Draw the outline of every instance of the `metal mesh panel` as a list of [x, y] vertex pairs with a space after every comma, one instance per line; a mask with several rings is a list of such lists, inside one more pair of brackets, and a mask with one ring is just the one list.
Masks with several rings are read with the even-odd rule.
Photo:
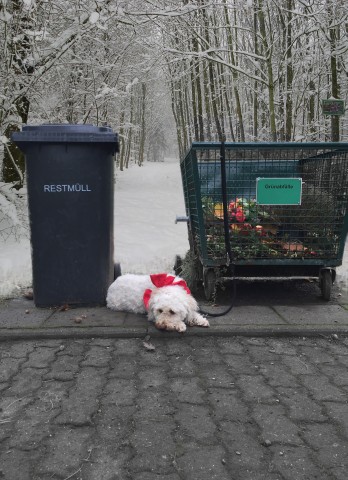
[[[340, 265], [347, 229], [348, 169], [348, 144], [225, 144], [229, 231], [233, 257], [236, 262], [288, 262], [303, 261], [309, 264], [324, 260]], [[194, 143], [181, 165], [187, 214], [190, 219], [190, 235], [191, 245], [196, 249], [204, 264], [215, 265], [225, 264], [226, 258], [226, 249], [224, 235], [221, 178], [220, 144]], [[257, 178], [302, 178], [302, 196], [300, 205], [264, 205], [257, 201]]]

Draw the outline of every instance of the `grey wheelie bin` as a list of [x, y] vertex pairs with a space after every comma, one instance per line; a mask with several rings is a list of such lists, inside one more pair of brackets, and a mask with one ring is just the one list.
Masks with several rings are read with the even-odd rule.
[[118, 137], [110, 127], [99, 127], [91, 125], [55, 124], [44, 124], [36, 126], [24, 126], [21, 132], [14, 133], [12, 139], [25, 154], [26, 163], [32, 258], [34, 301], [37, 307], [59, 307], [64, 305], [81, 306], [93, 306], [104, 305], [108, 286], [112, 283], [114, 276], [113, 251], [113, 227], [114, 155], [118, 150]]

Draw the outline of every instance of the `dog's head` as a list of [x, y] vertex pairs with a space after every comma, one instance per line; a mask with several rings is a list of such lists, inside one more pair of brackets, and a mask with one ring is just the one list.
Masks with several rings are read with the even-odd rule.
[[197, 303], [193, 297], [180, 286], [175, 285], [165, 286], [167, 287], [155, 288], [152, 292], [149, 301], [148, 307], [149, 319], [158, 322], [184, 322], [190, 311], [196, 311], [198, 307]]

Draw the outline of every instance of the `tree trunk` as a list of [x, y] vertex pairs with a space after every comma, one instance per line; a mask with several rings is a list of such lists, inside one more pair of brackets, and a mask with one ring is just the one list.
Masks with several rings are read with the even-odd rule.
[[[331, 96], [336, 99], [338, 99], [340, 94], [340, 90], [338, 80], [338, 62], [336, 54], [336, 47], [338, 39], [338, 28], [334, 24], [334, 19], [333, 15], [332, 4], [328, 2], [328, 11], [329, 21], [331, 25], [329, 27], [330, 49], [330, 57], [331, 79]], [[335, 115], [331, 117], [331, 138], [332, 142], [339, 142], [340, 138], [339, 125], [339, 116]]]
[[266, 30], [265, 18], [263, 10], [263, 0], [258, 0], [258, 16], [260, 31], [261, 36], [264, 48], [264, 54], [266, 58], [266, 62], [268, 79], [268, 90], [269, 112], [270, 137], [273, 142], [277, 142], [277, 132], [276, 125], [275, 106], [274, 83], [272, 61], [272, 49], [268, 43], [268, 38]]

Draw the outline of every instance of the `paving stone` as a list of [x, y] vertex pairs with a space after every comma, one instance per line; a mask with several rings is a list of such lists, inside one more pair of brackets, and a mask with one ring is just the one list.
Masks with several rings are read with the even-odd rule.
[[33, 352], [29, 353], [28, 360], [24, 363], [24, 367], [29, 368], [29, 367], [34, 368], [40, 369], [41, 368], [45, 368], [49, 367], [50, 363], [52, 363], [55, 358], [57, 350], [59, 352], [59, 346], [53, 347], [54, 348], [41, 346], [36, 348]]
[[31, 451], [24, 451], [15, 449], [11, 449], [0, 453], [0, 478], [3, 480], [32, 480], [36, 477], [34, 475], [33, 466], [38, 460], [40, 455], [39, 452]]
[[192, 404], [201, 404], [205, 403], [205, 394], [204, 390], [200, 387], [198, 378], [178, 378], [172, 380], [170, 387], [177, 402], [186, 402]]
[[53, 380], [68, 381], [74, 379], [80, 367], [79, 363], [82, 357], [82, 356], [61, 355], [56, 358], [52, 364], [49, 371], [42, 377], [46, 380]]
[[272, 448], [273, 454], [273, 463], [276, 469], [281, 472], [282, 478], [289, 480], [331, 480], [332, 478], [329, 473], [315, 464], [312, 459], [310, 450], [305, 446], [299, 446], [295, 447], [289, 446], [284, 446], [280, 447], [279, 446]]
[[274, 442], [285, 444], [301, 445], [302, 441], [299, 435], [299, 428], [290, 420], [287, 417], [285, 409], [280, 405], [259, 405], [254, 405], [253, 412], [253, 417], [261, 429], [261, 435], [264, 441], [268, 440]]
[[339, 355], [348, 356], [348, 343], [345, 344], [340, 338], [340, 341], [338, 342], [333, 341], [331, 342], [326, 341], [323, 345], [323, 348], [330, 352], [334, 355]]
[[90, 450], [88, 460], [85, 459], [81, 469], [81, 478], [84, 480], [104, 480], [127, 479], [127, 464], [131, 456], [131, 452], [121, 451], [116, 451], [112, 446], [99, 445]]
[[82, 354], [88, 347], [85, 342], [77, 341], [78, 340], [74, 341], [67, 341], [61, 342], [61, 344], [59, 350], [56, 355], [57, 355], [57, 357], [61, 356], [68, 355], [79, 358]]
[[315, 347], [301, 347], [301, 353], [311, 360], [311, 363], [316, 364], [334, 364], [336, 361], [332, 353], [327, 352], [326, 348], [322, 348], [317, 346]]
[[81, 363], [82, 367], [86, 366], [91, 367], [107, 367], [111, 359], [111, 351], [104, 346], [96, 345], [91, 345], [85, 354], [84, 359]]
[[25, 359], [21, 358], [14, 357], [14, 358], [10, 357], [7, 357], [0, 359], [0, 383], [9, 381], [13, 375], [14, 376], [19, 370], [19, 368], [25, 361]]
[[348, 367], [348, 356], [342, 355], [336, 355], [336, 359], [339, 364], [344, 365], [347, 367]]
[[89, 449], [92, 448], [93, 442], [90, 430], [85, 428], [78, 428], [62, 427], [55, 432], [52, 436], [47, 439], [46, 444], [46, 451], [37, 468], [37, 472], [41, 475], [46, 475], [46, 479], [54, 476], [55, 474], [58, 478], [71, 476], [81, 468], [84, 464], [85, 459], [88, 458]]
[[261, 346], [256, 346], [252, 345], [247, 347], [247, 353], [253, 363], [257, 365], [262, 364], [270, 364], [279, 361], [279, 354], [276, 353], [274, 349], [270, 348], [265, 348], [265, 345]]
[[342, 390], [335, 386], [330, 382], [328, 378], [321, 376], [313, 376], [304, 376], [302, 380], [303, 384], [307, 387], [316, 401], [331, 401], [329, 400], [343, 401], [346, 397], [346, 393]]
[[179, 430], [176, 432], [176, 436], [182, 438], [184, 442], [187, 436], [190, 442], [193, 438], [200, 442], [202, 442], [213, 438], [217, 427], [209, 415], [209, 408], [199, 405], [181, 404], [174, 417], [179, 426]]
[[202, 383], [204, 383], [204, 387], [209, 387], [216, 388], [214, 387], [227, 388], [231, 388], [231, 385], [235, 385], [236, 376], [232, 375], [229, 367], [223, 364], [219, 364], [217, 365], [214, 364], [205, 366], [200, 373], [200, 378], [202, 379]]
[[125, 378], [125, 379], [134, 377], [139, 371], [139, 367], [136, 359], [131, 356], [126, 356], [122, 355], [111, 361], [109, 365], [109, 369], [110, 369], [108, 374], [109, 378]]
[[254, 363], [250, 360], [248, 356], [244, 355], [232, 355], [224, 355], [223, 359], [226, 364], [230, 367], [230, 370], [233, 375], [239, 375], [243, 374], [248, 375], [254, 375], [257, 370], [259, 366]]
[[336, 480], [346, 480], [347, 478], [347, 471], [346, 467], [342, 465], [342, 466], [332, 468], [331, 470], [330, 468], [331, 478], [333, 477]]
[[166, 355], [169, 357], [174, 356], [178, 356], [179, 358], [191, 356], [195, 351], [194, 346], [191, 342], [186, 340], [183, 338], [176, 338], [164, 342]]
[[304, 438], [308, 445], [314, 448], [314, 455], [316, 458], [318, 463], [325, 465], [326, 469], [339, 468], [344, 468], [348, 469], [348, 445], [337, 432], [335, 425], [325, 424], [306, 425], [306, 430], [302, 433], [302, 437]]
[[282, 387], [296, 388], [299, 384], [295, 375], [291, 374], [290, 369], [287, 367], [282, 365], [280, 361], [271, 364], [261, 365], [259, 371], [267, 380], [267, 382], [271, 387], [284, 386]]
[[0, 399], [0, 442], [10, 438], [16, 430], [16, 419], [21, 418], [21, 414], [32, 401], [32, 397], [28, 396], [20, 398], [16, 396], [8, 396]]
[[135, 383], [135, 379], [117, 379], [113, 378], [108, 381], [105, 387], [103, 398], [101, 400], [102, 405], [112, 404], [116, 406], [133, 405], [136, 398], [138, 394]]
[[43, 381], [42, 377], [48, 372], [48, 369], [27, 368], [23, 368], [13, 377], [13, 381], [11, 386], [8, 391], [11, 395], [15, 394], [16, 395], [24, 396], [40, 388]]
[[317, 367], [313, 364], [311, 362], [308, 358], [303, 355], [299, 355], [298, 357], [293, 356], [291, 357], [289, 356], [283, 357], [282, 362], [284, 364], [288, 367], [293, 375], [309, 375], [317, 373], [318, 371]]
[[233, 479], [233, 473], [228, 471], [226, 464], [223, 463], [226, 457], [226, 451], [220, 446], [214, 446], [196, 446], [195, 448], [191, 448], [176, 460], [176, 462], [179, 473], [183, 478], [193, 480], [229, 480]]
[[328, 377], [333, 384], [339, 387], [342, 386], [348, 386], [348, 371], [347, 367], [346, 367], [336, 363], [332, 365], [325, 365], [320, 367], [321, 372], [327, 377]]
[[169, 377], [173, 377], [177, 376], [182, 377], [191, 377], [195, 375], [196, 371], [196, 367], [192, 356], [187, 357], [185, 356], [177, 356], [171, 355], [168, 359], [166, 363], [167, 367], [167, 373]]
[[345, 436], [348, 441], [348, 404], [346, 400], [344, 400], [343, 403], [331, 402], [324, 402], [326, 412], [328, 416], [335, 421], [336, 425], [339, 425], [340, 430]]
[[31, 409], [28, 409], [25, 417], [16, 422], [15, 428], [15, 432], [8, 441], [10, 448], [14, 448], [22, 450], [34, 450], [50, 436], [50, 422], [58, 412], [54, 410], [50, 410], [49, 412], [41, 412], [39, 414]]
[[244, 352], [244, 348], [243, 344], [241, 344], [239, 340], [237, 340], [232, 337], [233, 338], [221, 338], [223, 339], [218, 338], [216, 341], [216, 345], [219, 352], [223, 354], [229, 353], [232, 354], [243, 354]]
[[275, 391], [270, 387], [266, 383], [264, 378], [260, 375], [255, 375], [251, 376], [245, 375], [241, 375], [238, 379], [236, 383], [242, 393], [244, 399], [249, 402], [271, 402], [276, 400]]
[[140, 339], [116, 339], [115, 342], [115, 349], [114, 354], [119, 355], [129, 355], [133, 357], [134, 358], [136, 358], [137, 354], [139, 354], [141, 347], [142, 344]]
[[155, 420], [159, 418], [165, 418], [172, 415], [176, 412], [176, 408], [173, 402], [173, 397], [169, 389], [158, 390], [150, 389], [146, 391], [141, 392], [137, 399], [137, 405], [138, 407], [137, 412], [134, 417], [136, 421], [146, 419], [151, 420]]
[[216, 364], [220, 364], [222, 363], [222, 359], [220, 354], [214, 350], [209, 354], [211, 355], [197, 355], [195, 359], [195, 364], [203, 367], [203, 368], [207, 365]]
[[157, 344], [155, 340], [151, 341], [150, 339], [150, 343], [155, 347], [155, 351], [150, 351], [145, 348], [142, 341], [142, 347], [137, 357], [138, 363], [146, 367], [157, 367], [162, 366], [166, 363], [168, 358], [164, 349], [162, 348], [156, 348]]
[[303, 387], [294, 386], [294, 388], [286, 387], [288, 388], [280, 387], [277, 389], [279, 398], [282, 405], [286, 405], [288, 409], [288, 416], [290, 420], [301, 423], [302, 422], [323, 422], [328, 420], [322, 404], [315, 401], [313, 399]]
[[95, 427], [99, 438], [104, 442], [116, 448], [121, 448], [122, 445], [129, 443], [129, 434], [133, 427], [132, 426], [136, 409], [136, 405], [128, 406], [124, 406], [109, 404], [104, 406], [102, 406], [94, 416]]
[[248, 407], [239, 396], [238, 392], [234, 389], [209, 388], [208, 391], [209, 394], [208, 401], [212, 409], [212, 414], [216, 420], [221, 421], [223, 420], [238, 421], [241, 419], [246, 418], [248, 413]]
[[2, 346], [1, 351], [1, 357], [6, 358], [4, 357], [19, 358], [23, 358], [28, 356], [28, 354], [34, 351], [35, 347], [34, 343], [32, 341], [28, 342], [21, 341], [17, 341], [10, 344], [8, 344], [4, 349], [4, 346]]
[[7, 391], [7, 396], [3, 396], [0, 400], [0, 417], [1, 421], [5, 421], [5, 420], [14, 418], [19, 415], [22, 409], [25, 409], [28, 404], [32, 402], [32, 398], [29, 396], [19, 397], [15, 395], [13, 396], [9, 396]]
[[348, 465], [347, 354], [348, 342], [326, 338], [202, 338], [186, 336], [178, 337], [169, 334], [151, 339], [156, 352], [147, 352], [143, 346], [143, 339], [113, 339], [109, 338], [18, 341], [0, 343], [0, 428], [0, 478], [18, 480], [18, 462], [21, 480], [39, 480], [75, 478], [110, 480], [226, 480], [346, 480]]
[[87, 425], [92, 423], [92, 416], [98, 411], [98, 400], [105, 382], [105, 377], [106, 371], [102, 369], [98, 368], [85, 367], [79, 375], [76, 382], [76, 386], [69, 391], [67, 398], [62, 400], [61, 409], [61, 413], [55, 420], [56, 423], [61, 424], [69, 424], [77, 426]]
[[146, 472], [141, 472], [143, 473], [135, 474], [134, 479], [135, 480], [181, 480], [181, 477], [178, 476], [178, 474], [169, 474], [167, 475], [157, 474]]
[[292, 341], [286, 338], [282, 338], [282, 340], [279, 340], [275, 338], [269, 338], [267, 341], [267, 346], [269, 347], [269, 351], [273, 352], [278, 355], [281, 356], [287, 355], [294, 356], [298, 355], [298, 352], [296, 347], [290, 343]]
[[135, 452], [135, 454], [128, 464], [131, 471], [136, 472], [150, 471], [159, 474], [167, 474], [174, 473], [173, 462], [175, 449], [175, 445], [173, 439], [173, 432], [175, 428], [174, 421], [159, 419], [161, 421], [137, 421], [134, 426], [134, 431], [129, 437], [130, 444]]
[[160, 387], [166, 383], [167, 379], [166, 374], [162, 366], [150, 367], [146, 366], [138, 373], [139, 383], [139, 390], [146, 390], [150, 388], [156, 388]]
[[257, 471], [262, 469], [266, 461], [266, 457], [268, 454], [268, 449], [264, 446], [262, 444], [258, 437], [258, 432], [250, 427], [251, 424], [235, 422], [222, 422], [219, 435], [222, 441], [224, 447], [229, 453], [230, 462], [236, 468], [246, 470], [244, 469], [252, 468]]
[[112, 348], [113, 350], [115, 342], [115, 340], [114, 339], [96, 338], [92, 338], [90, 342], [90, 346], [97, 346], [104, 347], [107, 349]]

